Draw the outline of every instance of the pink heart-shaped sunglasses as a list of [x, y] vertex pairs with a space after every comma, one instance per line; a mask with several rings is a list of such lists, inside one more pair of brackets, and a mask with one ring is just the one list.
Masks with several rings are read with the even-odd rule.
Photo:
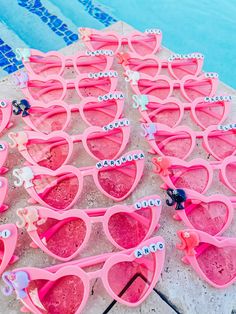
[[13, 169], [13, 175], [18, 179], [13, 183], [18, 187], [23, 185], [31, 197], [30, 202], [37, 202], [43, 206], [46, 206], [56, 210], [66, 210], [72, 207], [79, 198], [82, 192], [84, 176], [92, 176], [96, 187], [106, 196], [116, 201], [120, 201], [128, 197], [138, 184], [143, 173], [144, 165], [144, 156], [143, 152], [139, 150], [135, 150], [130, 152], [115, 160], [107, 160], [99, 161], [95, 167], [84, 167], [78, 168], [68, 165], [63, 166], [54, 171], [44, 167], [34, 166], [27, 166], [20, 169]]
[[125, 70], [129, 70], [137, 72], [147, 75], [156, 80], [161, 73], [161, 75], [165, 74], [177, 80], [181, 80], [184, 76], [188, 75], [197, 76], [202, 73], [202, 69], [204, 58], [202, 54], [198, 53], [194, 53], [186, 55], [173, 55], [168, 58], [168, 60], [162, 60], [156, 56], [153, 55], [139, 56], [135, 53], [121, 52], [117, 54], [118, 62], [122, 65]]
[[143, 130], [142, 134], [148, 142], [151, 147], [150, 153], [159, 155], [179, 158], [185, 160], [190, 156], [196, 146], [196, 139], [202, 139], [202, 147], [217, 160], [222, 161], [228, 156], [232, 156], [236, 154], [236, 129], [230, 129], [226, 131], [220, 129], [216, 126], [209, 126], [205, 131], [194, 131], [186, 126], [180, 126], [173, 128], [171, 128], [163, 124], [157, 123], [143, 123], [142, 126]]
[[68, 163], [74, 150], [74, 143], [82, 143], [84, 148], [89, 155], [97, 160], [106, 159], [116, 159], [124, 150], [129, 140], [130, 134], [130, 122], [126, 119], [122, 119], [101, 128], [93, 126], [86, 129], [82, 134], [70, 136], [66, 133], [61, 131], [53, 132], [48, 135], [32, 131], [23, 131], [16, 133], [11, 132], [7, 135], [12, 141], [11, 147], [17, 147], [19, 151], [26, 161], [33, 165], [36, 165], [48, 168], [52, 170], [55, 170]]
[[84, 248], [88, 244], [93, 224], [98, 223], [102, 223], [104, 232], [107, 238], [113, 245], [119, 249], [128, 249], [138, 246], [143, 241], [149, 238], [152, 234], [159, 226], [158, 224], [161, 212], [161, 201], [159, 195], [150, 195], [139, 200], [133, 205], [116, 205], [110, 208], [78, 209], [72, 209], [65, 212], [57, 212], [51, 209], [44, 207], [29, 207], [18, 209], [17, 214], [21, 221], [17, 222], [17, 226], [21, 228], [25, 227], [32, 240], [31, 247], [39, 248], [52, 257], [65, 262], [70, 260], [77, 256]]
[[121, 48], [121, 46], [128, 46], [130, 51], [142, 56], [151, 54], [155, 54], [161, 47], [162, 35], [161, 31], [158, 29], [151, 29], [147, 30], [143, 33], [137, 31], [133, 32], [127, 36], [121, 35], [115, 32], [107, 32], [99, 31], [94, 29], [86, 28], [79, 28], [79, 33], [80, 37], [85, 45], [89, 50], [94, 51], [102, 49], [107, 49], [111, 50], [116, 54]]
[[[29, 311], [36, 314], [57, 312], [61, 314], [65, 314], [72, 313], [76, 314], [80, 313], [85, 306], [89, 296], [91, 287], [90, 281], [96, 279], [100, 278], [106, 290], [111, 297], [120, 303], [127, 306], [132, 307], [140, 305], [148, 296], [157, 283], [163, 268], [165, 256], [165, 245], [162, 237], [157, 236], [145, 241], [137, 248], [125, 250], [115, 253], [108, 253], [62, 264], [53, 266], [43, 269], [31, 267], [19, 268], [9, 272], [5, 272], [2, 276], [6, 286], [3, 290], [4, 295], [9, 295], [15, 290], [18, 299], [22, 302], [24, 306], [21, 310], [24, 312]], [[99, 270], [93, 271], [85, 271], [86, 268], [100, 266]]]
[[66, 69], [73, 67], [78, 75], [85, 73], [92, 72], [102, 72], [110, 70], [114, 59], [113, 55], [114, 55], [113, 51], [103, 50], [98, 51], [94, 52], [86, 51], [88, 52], [80, 52], [73, 56], [65, 56], [60, 53], [56, 51], [51, 51], [47, 53], [42, 52], [34, 49], [22, 48], [16, 48], [17, 59], [22, 61], [29, 75], [37, 75], [43, 77], [48, 77], [52, 75], [57, 75], [62, 76]]
[[221, 124], [228, 116], [230, 112], [231, 106], [231, 96], [223, 96], [223, 95], [212, 97], [199, 97], [192, 101], [193, 102], [185, 103], [181, 102], [179, 99], [172, 97], [162, 100], [154, 96], [147, 95], [141, 94], [143, 95], [133, 95], [133, 102], [132, 107], [139, 110], [142, 117], [141, 122], [154, 123], [161, 123], [166, 125], [170, 127], [174, 127], [179, 125], [183, 119], [185, 111], [187, 110], [191, 112], [190, 116], [193, 122], [194, 122], [203, 129], [205, 129], [210, 126], [215, 125]]
[[226, 288], [235, 282], [236, 278], [236, 262], [235, 258], [236, 254], [236, 238], [231, 238], [215, 236], [212, 236], [202, 231], [193, 229], [189, 229], [183, 230], [177, 232], [182, 244], [177, 244], [177, 249], [185, 251], [185, 255], [183, 259], [183, 262], [192, 266], [192, 267], [199, 275], [203, 279], [215, 288]]

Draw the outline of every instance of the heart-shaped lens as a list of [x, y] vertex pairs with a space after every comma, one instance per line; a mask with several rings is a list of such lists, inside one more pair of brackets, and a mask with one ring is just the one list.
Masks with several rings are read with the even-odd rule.
[[135, 259], [134, 261], [124, 261], [113, 265], [110, 269], [108, 273], [108, 281], [110, 286], [114, 293], [121, 299], [125, 301], [133, 304], [139, 301], [144, 298], [153, 280], [153, 276], [156, 266], [154, 254], [150, 254], [139, 259]]
[[34, 74], [39, 75], [42, 77], [46, 77], [50, 75], [57, 75], [59, 74], [61, 70], [62, 64], [61, 58], [57, 57], [59, 56], [49, 55], [45, 54], [44, 56], [34, 55], [33, 54], [30, 58], [30, 62], [26, 64], [29, 66]]
[[236, 248], [232, 246], [224, 247], [218, 247], [211, 245], [209, 245], [206, 250], [202, 250], [204, 251], [197, 257], [197, 259], [199, 266], [207, 278], [215, 284], [222, 286], [227, 284], [231, 281], [236, 277], [236, 263], [235, 259], [236, 253]]
[[136, 53], [142, 56], [144, 56], [148, 54], [152, 54], [154, 51], [156, 47], [157, 43], [157, 37], [153, 34], [142, 34], [138, 35], [133, 35], [131, 38], [131, 44]]
[[127, 162], [117, 167], [109, 167], [101, 169], [98, 173], [98, 181], [102, 189], [111, 196], [117, 199], [123, 198], [126, 194], [128, 194], [133, 186], [136, 177], [137, 171], [136, 163], [134, 162]]
[[185, 94], [189, 100], [193, 101], [194, 100], [198, 97], [204, 97], [209, 96], [211, 95], [212, 87], [212, 81], [207, 79], [199, 80], [194, 80], [189, 79], [191, 80], [186, 80], [184, 83], [184, 90]]
[[176, 157], [181, 159], [185, 159], [189, 152], [192, 146], [192, 140], [191, 136], [188, 132], [180, 131], [172, 133], [160, 130], [159, 130], [155, 133], [154, 138], [155, 136], [155, 142], [158, 148], [162, 153], [163, 155], [168, 156]]
[[45, 103], [48, 103], [55, 100], [59, 100], [62, 98], [63, 92], [63, 86], [61, 82], [57, 80], [40, 81], [38, 80], [30, 80], [28, 84], [28, 90], [32, 98], [35, 100], [41, 101]]
[[148, 104], [147, 108], [147, 112], [149, 117], [151, 121], [155, 123], [155, 122], [164, 124], [170, 127], [174, 127], [178, 122], [180, 117], [180, 109], [178, 105], [176, 103], [172, 102], [162, 103], [164, 104], [159, 103], [155, 101], [155, 102], [150, 101]]
[[107, 77], [102, 77], [104, 78], [98, 78], [95, 80], [96, 79], [87, 78], [81, 79], [79, 82], [78, 88], [80, 93], [82, 96], [83, 97], [97, 97], [101, 95], [108, 94], [106, 93], [110, 92], [111, 86], [111, 79]]
[[94, 155], [98, 160], [109, 159], [115, 159], [120, 150], [121, 149], [124, 138], [123, 137], [123, 133], [122, 128], [118, 128], [107, 132], [100, 131], [102, 132], [96, 132], [89, 134], [86, 140], [86, 143], [88, 148], [92, 155]]
[[63, 210], [70, 206], [74, 200], [78, 192], [79, 186], [79, 181], [77, 176], [72, 173], [63, 173], [54, 176], [46, 175], [39, 175], [35, 176], [33, 182], [35, 190], [38, 195], [48, 206], [57, 210]]
[[113, 121], [116, 115], [118, 109], [117, 106], [117, 101], [113, 100], [106, 100], [108, 101], [96, 102], [89, 102], [84, 105], [83, 109], [83, 113], [85, 118], [88, 122], [88, 124], [95, 126], [103, 126], [108, 124]]
[[155, 80], [157, 81], [152, 81], [145, 79], [140, 79], [138, 82], [138, 88], [140, 93], [143, 94], [154, 96], [162, 100], [163, 100], [170, 96], [170, 87], [169, 82], [161, 79]]
[[[37, 225], [37, 231], [38, 235], [41, 240], [43, 246], [48, 250], [59, 257], [63, 258], [67, 258], [73, 255], [80, 247], [84, 241], [86, 234], [86, 225], [84, 221], [80, 218], [75, 217], [71, 217], [66, 219], [61, 220], [57, 220], [52, 218], [46, 218], [45, 222], [41, 223]], [[44, 218], [41, 219], [44, 220]]]
[[29, 140], [25, 145], [28, 152], [31, 158], [40, 166], [48, 168], [52, 170], [56, 170], [65, 163], [68, 158], [69, 150], [69, 145], [68, 141], [64, 138], [58, 136], [56, 137], [52, 137], [46, 140], [40, 139], [34, 140], [36, 139]]
[[175, 60], [170, 63], [171, 71], [173, 75], [176, 79], [182, 79], [184, 76], [189, 75], [194, 75], [197, 73], [198, 67], [198, 59], [182, 59], [180, 60]]
[[225, 108], [224, 102], [210, 102], [208, 103], [204, 102], [200, 102], [196, 105], [195, 109], [195, 113], [200, 124], [205, 128], [212, 125], [217, 125], [221, 120], [224, 114]]
[[84, 295], [84, 285], [81, 279], [74, 275], [70, 275], [61, 277], [54, 281], [42, 280], [38, 280], [30, 281], [29, 286], [27, 289], [27, 292], [31, 300], [34, 305], [41, 313], [62, 314], [75, 314], [79, 309], [83, 299]]
[[236, 130], [221, 131], [215, 130], [217, 131], [212, 131], [208, 136], [208, 144], [212, 153], [216, 157], [220, 160], [222, 160], [229, 156], [234, 155], [236, 152]]
[[108, 229], [111, 236], [116, 243], [123, 248], [127, 249], [135, 247], [143, 241], [147, 234], [149, 230], [151, 224], [152, 218], [152, 212], [150, 207], [144, 208], [135, 211], [131, 213], [121, 212], [116, 213], [111, 216], [108, 222]]
[[212, 235], [218, 234], [223, 228], [227, 222], [229, 213], [228, 208], [226, 204], [220, 201], [208, 201], [210, 202], [196, 201], [191, 199], [185, 202], [185, 212], [189, 221], [194, 228], [208, 233]]
[[64, 129], [67, 122], [68, 116], [67, 112], [65, 108], [59, 105], [53, 105], [47, 108], [46, 108], [35, 106], [31, 107], [30, 110], [30, 115], [26, 117], [28, 120], [29, 118], [34, 127], [34, 129], [38, 131], [43, 133], [48, 134], [54, 131], [60, 131]]
[[170, 167], [171, 172], [170, 178], [176, 188], [188, 189], [196, 191], [200, 193], [204, 193], [208, 183], [209, 177], [208, 169], [203, 166], [199, 165], [195, 165], [187, 167], [183, 167], [179, 165], [178, 166]]
[[236, 191], [236, 162], [232, 162], [227, 165], [225, 170], [225, 174], [230, 185], [230, 187], [235, 193]]

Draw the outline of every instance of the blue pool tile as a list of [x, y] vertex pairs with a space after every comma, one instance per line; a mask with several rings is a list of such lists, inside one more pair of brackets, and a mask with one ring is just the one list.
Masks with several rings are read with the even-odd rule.
[[0, 46], [0, 51], [4, 52], [4, 53], [12, 49], [7, 45], [3, 45], [5, 46]]
[[77, 40], [78, 40], [78, 35], [74, 34], [73, 33], [70, 37], [69, 35], [69, 39], [73, 42]]
[[59, 19], [56, 19], [53, 23], [54, 26], [58, 28], [62, 23], [63, 22]]
[[12, 73], [18, 70], [18, 68], [14, 65], [9, 65], [9, 66], [2, 68], [9, 73]]
[[10, 51], [6, 53], [5, 56], [9, 58], [11, 58], [15, 57], [15, 53], [12, 51]]
[[2, 67], [8, 64], [9, 64], [11, 63], [7, 60], [9, 59], [3, 58], [1, 58], [0, 61], [0, 66]]

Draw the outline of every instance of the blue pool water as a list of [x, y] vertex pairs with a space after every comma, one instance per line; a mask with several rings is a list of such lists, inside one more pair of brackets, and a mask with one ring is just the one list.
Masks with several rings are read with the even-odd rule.
[[203, 0], [199, 1], [193, 0], [150, 0], [146, 1], [140, 0], [54, 0], [0, 0], [0, 74], [5, 75], [14, 71], [22, 66], [16, 59], [14, 52], [15, 48], [28, 46], [44, 51], [59, 49], [74, 42], [78, 39], [77, 28], [83, 26], [101, 29], [119, 20], [123, 20], [143, 32], [147, 28], [160, 28], [163, 32], [163, 45], [178, 53], [186, 53], [198, 51], [205, 55], [205, 70], [218, 72], [222, 80], [236, 89], [236, 82], [234, 78], [236, 65], [236, 18], [236, 0]]

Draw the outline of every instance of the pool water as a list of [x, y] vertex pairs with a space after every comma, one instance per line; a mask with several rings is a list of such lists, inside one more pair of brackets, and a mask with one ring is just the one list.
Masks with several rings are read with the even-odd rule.
[[78, 39], [77, 31], [78, 27], [83, 26], [101, 29], [117, 21], [122, 20], [143, 32], [147, 28], [160, 28], [163, 32], [163, 45], [178, 53], [188, 53], [198, 51], [205, 55], [204, 70], [218, 72], [221, 80], [233, 87], [236, 88], [236, 82], [234, 78], [236, 65], [236, 18], [236, 2], [232, 0], [225, 1], [213, 0], [209, 1], [205, 0], [198, 1], [188, 0], [177, 1], [173, 0], [131, 0], [127, 1], [117, 0], [45, 0], [0, 0], [1, 9], [0, 14], [0, 76], [13, 72], [23, 66], [16, 59], [14, 51], [18, 47], [32, 47], [43, 51], [56, 50], [72, 43]]

